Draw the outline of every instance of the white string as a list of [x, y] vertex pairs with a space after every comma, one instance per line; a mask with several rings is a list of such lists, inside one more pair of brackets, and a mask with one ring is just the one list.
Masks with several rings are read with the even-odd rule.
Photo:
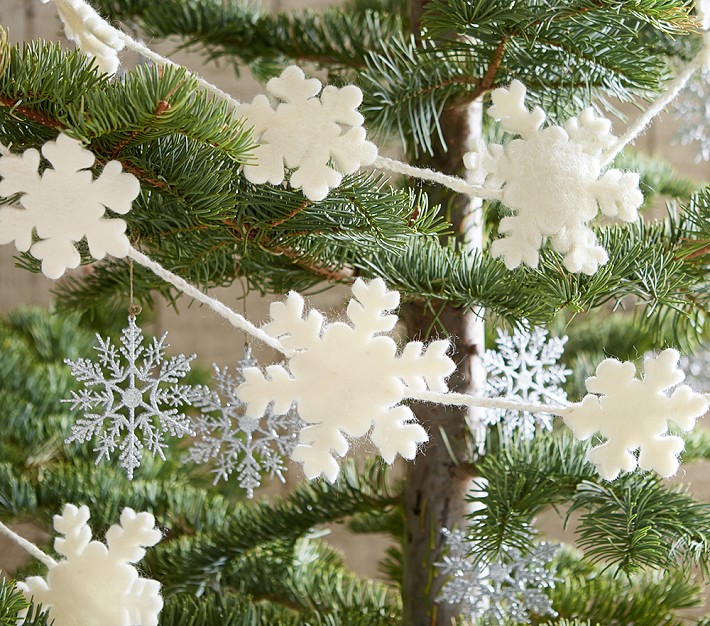
[[35, 558], [44, 564], [49, 568], [56, 566], [57, 562], [50, 556], [45, 553], [34, 544], [13, 531], [0, 521], [0, 534], [4, 535]]
[[575, 405], [565, 407], [528, 403], [513, 399], [476, 397], [471, 395], [451, 392], [447, 393], [428, 391], [414, 391], [408, 390], [405, 398], [421, 401], [453, 406], [461, 406], [485, 408], [498, 408], [535, 413], [542, 412], [562, 417], [568, 415]]
[[294, 356], [295, 352], [287, 349], [276, 339], [257, 327], [243, 316], [232, 310], [221, 302], [209, 296], [134, 248], [130, 247], [127, 256], [146, 268], [187, 295], [205, 304], [235, 327], [268, 345], [288, 357]]
[[[155, 52], [143, 44], [135, 40], [125, 33], [121, 33], [126, 47], [138, 53], [159, 65], [169, 65], [178, 68], [183, 68], [183, 66]], [[235, 108], [241, 104], [238, 100], [203, 78], [199, 75], [189, 70], [187, 70], [190, 75], [195, 78], [200, 85], [208, 91], [212, 93], [228, 103]]]
[[664, 108], [674, 100], [684, 87], [694, 72], [703, 65], [701, 58], [704, 53], [700, 53], [668, 86], [667, 91], [650, 106], [626, 131], [617, 141], [614, 145], [605, 152], [602, 166], [608, 166], [613, 160], [627, 145], [635, 140], [650, 124], [656, 116], [662, 112]]
[[415, 167], [405, 163], [392, 159], [386, 157], [378, 156], [373, 165], [377, 168], [412, 177], [437, 183], [459, 193], [481, 198], [486, 199], [500, 199], [501, 195], [501, 191], [486, 189], [479, 186], [471, 185], [462, 179], [444, 174], [434, 170]]

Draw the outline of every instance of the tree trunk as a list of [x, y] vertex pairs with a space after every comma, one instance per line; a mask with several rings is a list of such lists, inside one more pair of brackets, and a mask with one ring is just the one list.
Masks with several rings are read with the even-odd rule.
[[[439, 405], [420, 405], [413, 407], [419, 420], [429, 432], [430, 440], [414, 462], [409, 465], [404, 490], [405, 529], [404, 546], [404, 623], [408, 626], [451, 626], [460, 612], [460, 606], [436, 602], [445, 581], [434, 564], [443, 560], [445, 541], [442, 529], [462, 528], [465, 524], [466, 498], [473, 475], [471, 426], [475, 426], [476, 418], [469, 410]], [[404, 306], [403, 315], [411, 339], [421, 336], [422, 329], [439, 327], [449, 334], [455, 347], [452, 357], [458, 368], [449, 381], [451, 391], [471, 393], [481, 389], [483, 376], [479, 356], [483, 348], [483, 323], [479, 315], [434, 302], [431, 307]], [[481, 110], [480, 103], [448, 111], [442, 121], [447, 150], [439, 147], [430, 165], [438, 171], [460, 175], [462, 171], [462, 157], [474, 136], [480, 136]], [[453, 201], [451, 216], [458, 238], [468, 246], [480, 248], [482, 236], [479, 201], [465, 196], [457, 196]]]

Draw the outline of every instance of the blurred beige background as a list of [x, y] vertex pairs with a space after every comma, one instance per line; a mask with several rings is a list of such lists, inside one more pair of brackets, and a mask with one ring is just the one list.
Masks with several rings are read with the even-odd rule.
[[[212, 364], [232, 365], [240, 358], [244, 340], [229, 324], [206, 309], [184, 299], [180, 303], [180, 315], [166, 306], [160, 307], [146, 331], [159, 334], [167, 330], [171, 350], [188, 354], [196, 352], [200, 363], [207, 368]], [[60, 23], [52, 4], [43, 4], [38, 0], [0, 0], [0, 24], [9, 27], [11, 40], [15, 42], [44, 38], [51, 40], [62, 39]], [[52, 306], [52, 282], [42, 276], [16, 269], [13, 262], [14, 247], [7, 245], [0, 247], [0, 314], [19, 306], [31, 305]], [[663, 157], [688, 176], [710, 180], [710, 164], [696, 164], [694, 147], [675, 146], [671, 140], [673, 129], [672, 119], [661, 119], [635, 144], [646, 153]], [[385, 538], [369, 537], [365, 540], [350, 536], [338, 526], [331, 529], [331, 541], [343, 551], [352, 567], [363, 575], [375, 577], [377, 573], [376, 563], [383, 555], [387, 542]], [[246, 72], [239, 81], [235, 80], [230, 67], [225, 64], [204, 65], [198, 54], [179, 53], [171, 57], [201, 74], [216, 85], [243, 100], [249, 100], [262, 89]], [[676, 479], [688, 483], [697, 497], [710, 501], [710, 483], [706, 462], [683, 467]], [[311, 299], [312, 304], [325, 312], [338, 309], [344, 301], [346, 292], [342, 289], [332, 289]], [[20, 550], [0, 542], [0, 567], [10, 572], [24, 556]], [[269, 300], [250, 296], [248, 300], [248, 316], [257, 324], [267, 318]], [[242, 310], [241, 287], [237, 283], [233, 288], [216, 290], [212, 293], [235, 310]], [[264, 3], [275, 11], [288, 7], [310, 7], [327, 4], [322, 0], [273, 0]], [[559, 517], [550, 511], [541, 521], [547, 533], [555, 537], [562, 537]], [[18, 530], [34, 541], [43, 541], [43, 535], [29, 522], [17, 526]], [[256, 354], [260, 362], [268, 363], [278, 359], [266, 350]], [[171, 54], [174, 47], [169, 43], [151, 45], [162, 54]], [[267, 488], [266, 493], [282, 493], [289, 488], [276, 482]], [[290, 483], [300, 479], [300, 472], [296, 468], [288, 473]]]

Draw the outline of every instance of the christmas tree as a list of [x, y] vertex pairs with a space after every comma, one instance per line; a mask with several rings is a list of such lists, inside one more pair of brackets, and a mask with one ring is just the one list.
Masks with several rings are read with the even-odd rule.
[[[677, 0], [359, 1], [318, 12], [265, 13], [253, 3], [219, 0], [53, 0], [76, 50], [41, 40], [14, 46], [0, 30], [0, 243], [15, 243], [19, 267], [57, 279], [57, 312], [15, 311], [0, 324], [0, 415], [5, 424], [0, 469], [0, 515], [6, 522], [31, 516], [59, 536], [53, 548], [24, 545], [37, 562], [0, 587], [1, 623], [48, 624], [408, 624], [684, 624], [686, 609], [700, 604], [710, 555], [710, 507], [667, 481], [680, 462], [710, 458], [710, 438], [691, 427], [708, 408], [707, 386], [683, 386], [678, 353], [697, 359], [708, 339], [710, 196], [703, 186], [632, 150], [632, 141], [708, 62], [707, 7]], [[285, 362], [262, 369], [247, 353], [236, 371], [217, 369], [213, 383], [140, 329], [158, 293], [182, 308], [194, 297], [252, 339], [281, 351]], [[242, 103], [143, 44], [171, 38], [250, 72], [264, 83], [264, 94]], [[393, 544], [380, 561], [381, 581], [361, 580], [318, 535], [323, 524], [346, 521], [354, 534], [386, 533]], [[208, 293], [239, 280], [260, 293], [283, 294], [261, 328]], [[352, 288], [344, 323], [304, 308], [303, 293], [326, 282]], [[302, 465], [303, 480], [283, 499], [250, 500], [265, 474], [282, 476], [288, 456]], [[543, 542], [535, 521], [550, 505], [564, 512], [577, 545], [562, 547]], [[617, 139], [623, 103], [637, 103], [638, 119]], [[351, 440], [367, 435], [370, 446], [359, 460], [351, 458]], [[134, 70], [119, 65], [125, 48], [142, 55]], [[407, 460], [402, 475], [390, 466], [400, 456]], [[404, 324], [397, 346], [394, 310]]]

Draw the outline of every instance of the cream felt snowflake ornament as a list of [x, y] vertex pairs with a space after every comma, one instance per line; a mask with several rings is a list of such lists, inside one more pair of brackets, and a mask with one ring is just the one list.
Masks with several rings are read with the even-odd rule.
[[155, 528], [155, 519], [147, 512], [136, 513], [130, 508], [124, 508], [120, 518], [120, 525], [114, 525], [106, 532], [106, 544], [91, 540], [92, 532], [87, 523], [90, 516], [88, 507], [66, 504], [62, 514], [54, 516], [54, 529], [64, 537], [55, 539], [55, 550], [66, 558], [50, 567], [46, 579], [35, 576], [17, 584], [25, 596], [49, 611], [49, 617], [55, 626], [157, 626], [159, 613], [163, 605], [158, 581], [140, 577], [133, 564], [141, 560], [145, 554], [144, 547], [154, 546], [161, 538], [161, 532]]
[[306, 79], [302, 69], [291, 65], [279, 76], [268, 81], [266, 90], [277, 101], [274, 108], [266, 96], [258, 94], [250, 104], [242, 104], [237, 110], [253, 128], [254, 138], [259, 144], [254, 153], [257, 164], [244, 166], [244, 175], [250, 182], [280, 184], [285, 180], [287, 168], [292, 170], [289, 181], [292, 188], [302, 189], [306, 197], [313, 201], [324, 200], [330, 189], [340, 185], [342, 174], [352, 174], [364, 165], [371, 165], [377, 157], [377, 147], [365, 139], [366, 134], [362, 124], [364, 117], [356, 110], [362, 100], [362, 91], [355, 86], [349, 85], [339, 89], [332, 86], [326, 86], [318, 98], [322, 83], [316, 79]]
[[247, 405], [246, 416], [260, 417], [272, 402], [274, 414], [284, 414], [294, 403], [302, 420], [308, 424], [300, 433], [300, 444], [293, 450], [292, 459], [302, 463], [305, 475], [311, 479], [323, 474], [332, 483], [340, 471], [334, 455], [344, 456], [350, 447], [345, 436], [361, 437], [371, 430], [370, 438], [387, 463], [392, 463], [397, 454], [408, 460], [415, 456], [418, 445], [428, 440], [428, 436], [409, 408], [400, 404], [407, 396], [407, 390], [447, 391], [445, 378], [455, 370], [454, 362], [446, 355], [450, 342], [443, 340], [435, 341], [426, 346], [419, 342], [409, 342], [398, 356], [395, 340], [382, 334], [392, 330], [397, 321], [397, 316], [384, 314], [399, 305], [399, 293], [387, 291], [381, 278], [367, 283], [359, 279], [352, 286], [353, 297], [346, 308], [350, 324], [339, 322], [326, 325], [320, 312], [313, 310], [304, 315], [304, 300], [292, 291], [284, 302], [271, 304], [271, 320], [263, 329], [293, 352], [286, 366], [273, 365], [266, 368], [266, 377], [258, 368], [246, 368], [243, 373], [245, 381], [237, 390], [237, 396]]
[[[112, 27], [89, 5], [83, 0], [53, 0], [63, 24], [66, 36], [71, 41], [76, 44], [78, 48], [88, 56], [95, 59], [101, 72], [112, 75], [117, 71], [119, 64], [118, 53], [125, 47], [125, 39], [123, 33]], [[46, 4], [51, 0], [40, 0]]]
[[76, 242], [86, 238], [89, 251], [96, 260], [108, 254], [122, 258], [128, 254], [130, 243], [125, 233], [126, 225], [125, 220], [104, 218], [106, 207], [119, 214], [126, 214], [140, 191], [140, 184], [132, 174], [124, 172], [119, 161], [109, 161], [95, 181], [90, 170], [95, 161], [94, 155], [77, 141], [61, 133], [57, 139], [43, 144], [42, 155], [54, 166], [39, 174], [40, 154], [36, 149], [28, 149], [22, 155], [8, 154], [0, 157], [0, 196], [8, 198], [20, 193], [19, 206], [5, 206], [0, 208], [0, 244], [14, 242], [19, 251], [28, 251], [36, 258], [42, 260], [42, 272], [52, 280], [61, 277], [66, 269], [78, 267], [81, 259], [75, 247]]
[[[644, 366], [645, 376], [642, 380], [635, 378], [636, 370], [633, 363], [606, 359], [597, 367], [596, 376], [587, 379], [586, 384], [589, 393], [564, 416], [564, 421], [572, 430], [576, 438], [583, 440], [598, 432], [608, 441], [591, 449], [587, 458], [595, 464], [600, 475], [607, 480], [614, 480], [622, 470], [631, 471], [638, 467], [655, 471], [663, 477], [669, 477], [676, 472], [679, 465], [677, 455], [684, 449], [684, 441], [679, 437], [667, 435], [668, 421], [672, 421], [685, 431], [691, 430], [696, 420], [708, 410], [708, 403], [704, 396], [694, 392], [686, 385], [678, 386], [669, 397], [664, 392], [684, 380], [684, 374], [677, 366], [680, 355], [676, 350], [666, 349], [656, 357], [646, 357]], [[632, 452], [639, 450], [638, 460]]]
[[470, 170], [470, 182], [500, 191], [500, 200], [517, 214], [501, 219], [499, 231], [506, 236], [493, 242], [490, 249], [492, 256], [501, 257], [510, 270], [523, 264], [537, 267], [540, 249], [546, 238], [550, 236], [553, 249], [564, 255], [563, 264], [570, 272], [592, 274], [608, 260], [607, 252], [597, 244], [595, 234], [586, 224], [596, 216], [599, 210], [605, 215], [630, 223], [638, 219], [637, 210], [643, 201], [638, 174], [611, 169], [602, 174], [604, 150], [614, 144], [615, 138], [610, 133], [611, 123], [588, 109], [568, 120], [564, 127], [551, 126], [541, 129], [547, 115], [539, 106], [530, 111], [525, 106], [526, 88], [517, 79], [507, 88], [496, 89], [492, 94], [493, 106], [487, 111], [506, 131], [520, 135], [503, 146], [479, 144], [474, 151], [464, 155], [465, 166]]

